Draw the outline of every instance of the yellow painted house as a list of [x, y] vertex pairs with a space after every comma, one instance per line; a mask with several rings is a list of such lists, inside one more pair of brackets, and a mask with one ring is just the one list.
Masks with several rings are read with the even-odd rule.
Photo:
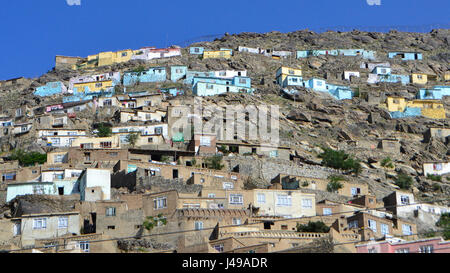
[[428, 74], [424, 73], [412, 73], [411, 80], [412, 83], [415, 84], [419, 84], [424, 85], [428, 83], [428, 81], [433, 81], [437, 80], [437, 76], [435, 75]]
[[446, 114], [445, 109], [443, 103], [439, 100], [418, 100], [406, 101], [406, 99], [402, 97], [388, 97], [386, 102], [387, 106], [389, 112], [395, 112], [397, 111], [404, 112], [406, 108], [421, 108], [421, 115], [425, 117], [437, 119], [446, 119]]
[[108, 89], [113, 87], [113, 85], [112, 80], [108, 80], [106, 81], [86, 82], [82, 83], [78, 83], [74, 84], [73, 89], [74, 94], [81, 93], [83, 93], [87, 91], [90, 92], [99, 92], [102, 90], [106, 91]]
[[229, 50], [218, 50], [214, 51], [204, 51], [203, 54], [203, 59], [214, 58], [221, 58], [230, 59], [232, 55], [232, 52]]
[[133, 55], [136, 51], [129, 49], [122, 50], [115, 52], [110, 51], [108, 52], [101, 52], [97, 54], [88, 56], [87, 61], [79, 65], [74, 65], [73, 67], [74, 69], [85, 68], [92, 68], [111, 65], [118, 63], [126, 62], [130, 61]]
[[407, 103], [405, 98], [401, 97], [387, 97], [386, 103], [389, 112], [394, 112], [398, 111], [403, 112], [407, 106]]
[[417, 107], [423, 109], [421, 110], [422, 116], [430, 118], [439, 119], [444, 119], [446, 118], [446, 114], [445, 109], [443, 103], [439, 100], [415, 100], [408, 102], [408, 107]]
[[80, 137], [76, 139], [72, 142], [71, 147], [78, 147], [88, 149], [104, 149], [119, 148], [121, 147], [120, 142], [119, 136], [118, 135], [114, 135], [110, 137]]
[[281, 75], [281, 82], [284, 82], [287, 76], [302, 76], [302, 70], [299, 68], [294, 68], [282, 66], [277, 70], [276, 75], [277, 81]]

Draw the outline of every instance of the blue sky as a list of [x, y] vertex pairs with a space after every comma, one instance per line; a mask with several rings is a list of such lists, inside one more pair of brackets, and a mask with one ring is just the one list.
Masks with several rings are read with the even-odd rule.
[[28, 77], [40, 76], [53, 68], [55, 55], [85, 56], [103, 51], [131, 48], [136, 49], [143, 46], [152, 46], [163, 47], [206, 35], [229, 33], [278, 31], [287, 32], [307, 28], [312, 29], [337, 26], [413, 26], [439, 23], [448, 25], [449, 21], [450, 0], [381, 0], [381, 5], [368, 5], [367, 0], [280, 0], [273, 1], [263, 0], [231, 0], [227, 1], [195, 0], [191, 1], [179, 0], [165, 1], [139, 0], [81, 0], [81, 5], [68, 5], [66, 0], [15, 0], [13, 1], [2, 1], [0, 11], [0, 48], [3, 53], [0, 59], [0, 80], [23, 76]]

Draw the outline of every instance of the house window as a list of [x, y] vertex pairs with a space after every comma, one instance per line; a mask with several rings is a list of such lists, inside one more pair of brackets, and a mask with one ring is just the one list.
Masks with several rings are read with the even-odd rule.
[[163, 131], [163, 127], [155, 127], [155, 134], [157, 135], [161, 135]]
[[307, 209], [312, 209], [312, 199], [302, 199], [302, 208]]
[[210, 147], [211, 145], [211, 141], [210, 137], [206, 136], [201, 136], [200, 139], [200, 146], [205, 146]]
[[402, 205], [406, 205], [410, 204], [409, 197], [409, 196], [402, 195], [401, 198], [401, 203]]
[[159, 197], [153, 200], [154, 204], [154, 209], [157, 210], [155, 209], [160, 209], [167, 208], [167, 197]]
[[84, 143], [79, 146], [83, 149], [92, 149], [93, 147], [93, 143]]
[[127, 56], [127, 52], [123, 52], [122, 55], [122, 57], [126, 57]]
[[332, 213], [332, 209], [330, 208], [323, 208], [323, 215], [331, 215]]
[[148, 143], [153, 143], [153, 138], [151, 137], [148, 138]]
[[97, 83], [96, 82], [95, 87], [98, 88], [102, 87], [102, 83]]
[[394, 252], [397, 253], [409, 253], [410, 252], [409, 248], [400, 248], [402, 249], [398, 249]]
[[406, 224], [402, 224], [402, 229], [403, 235], [412, 235], [412, 228], [411, 226]]
[[58, 220], [58, 228], [67, 228], [68, 226], [68, 216], [61, 216], [63, 217], [59, 217]]
[[373, 230], [371, 231], [377, 232], [377, 228], [376, 221], [372, 220], [369, 219], [368, 222], [369, 228]]
[[245, 79], [241, 79], [243, 78], [239, 79], [239, 83], [242, 84], [246, 84], [247, 82], [247, 80]]
[[241, 218], [233, 218], [232, 220], [232, 224], [235, 225], [241, 225]]
[[103, 105], [106, 106], [112, 106], [112, 100], [110, 99], [106, 99], [105, 101], [104, 99]]
[[381, 233], [384, 235], [388, 235], [389, 233], [389, 226], [386, 224], [381, 223], [380, 228], [381, 226]]
[[234, 184], [231, 182], [223, 182], [223, 189], [232, 189], [234, 188]]
[[351, 188], [351, 194], [354, 196], [360, 194], [361, 192], [360, 188]]
[[374, 248], [370, 248], [369, 250], [368, 248], [368, 253], [378, 253], [376, 249]]
[[196, 221], [195, 224], [195, 230], [202, 230], [203, 228], [203, 222], [201, 221]]
[[211, 84], [207, 84], [206, 87], [206, 89], [213, 89], [213, 85]]
[[121, 145], [122, 144], [129, 144], [128, 135], [121, 135], [119, 137]]
[[260, 204], [265, 204], [266, 200], [265, 198], [265, 194], [263, 193], [258, 193], [257, 196], [257, 202]]
[[349, 229], [354, 228], [358, 228], [358, 220], [352, 220], [354, 221], [350, 221], [348, 224]]
[[63, 163], [64, 155], [55, 155], [54, 158], [54, 162], [57, 163]]
[[214, 245], [214, 249], [221, 253], [224, 252], [224, 245], [222, 244], [218, 244], [220, 245]]
[[103, 148], [112, 148], [112, 142], [100, 142], [100, 147]]
[[64, 179], [64, 173], [58, 173], [60, 174], [56, 173], [53, 175], [54, 180], [60, 180]]
[[277, 195], [277, 201], [276, 205], [279, 206], [291, 206], [292, 204], [292, 200], [291, 196], [287, 195]]
[[15, 224], [14, 222], [13, 231], [13, 236], [17, 236], [21, 234], [21, 224], [20, 222], [16, 222]]
[[424, 246], [421, 246], [419, 252], [422, 253], [432, 253], [434, 252], [434, 248], [433, 245], [428, 245]]
[[51, 144], [55, 146], [59, 146], [60, 144], [60, 139], [58, 138], [51, 138]]
[[16, 180], [16, 173], [7, 173], [2, 175], [2, 180], [5, 181], [12, 181]]
[[110, 207], [106, 209], [106, 216], [116, 216], [116, 208], [114, 207]]
[[45, 190], [43, 185], [33, 185], [33, 194], [45, 194]]
[[80, 241], [78, 244], [79, 247], [82, 252], [87, 252], [88, 254], [89, 250], [89, 241]]
[[36, 218], [34, 219], [33, 220], [33, 229], [46, 229], [47, 218]]
[[211, 194], [208, 194], [208, 198], [215, 198], [216, 196], [217, 195], [213, 193], [209, 193]]
[[241, 204], [242, 206], [243, 202], [243, 198], [242, 194], [230, 194], [229, 203], [232, 204]]

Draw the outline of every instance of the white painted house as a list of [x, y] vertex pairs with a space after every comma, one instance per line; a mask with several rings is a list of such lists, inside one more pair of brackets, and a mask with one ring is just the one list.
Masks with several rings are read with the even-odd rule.
[[428, 163], [424, 163], [423, 166], [423, 171], [425, 176], [430, 175], [428, 174], [435, 175], [444, 175], [450, 173], [450, 162], [430, 162]]
[[81, 201], [89, 201], [93, 202], [103, 200], [110, 200], [111, 196], [111, 174], [110, 170], [102, 169], [86, 169], [81, 175], [79, 179], [78, 178]]

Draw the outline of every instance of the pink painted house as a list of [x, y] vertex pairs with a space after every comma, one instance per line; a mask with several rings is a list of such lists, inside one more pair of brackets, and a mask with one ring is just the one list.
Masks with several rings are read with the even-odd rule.
[[423, 239], [412, 241], [404, 241], [397, 239], [391, 239], [384, 241], [375, 242], [371, 242], [366, 244], [356, 245], [357, 253], [450, 253], [450, 241], [445, 241], [440, 237], [435, 238], [431, 238]]

